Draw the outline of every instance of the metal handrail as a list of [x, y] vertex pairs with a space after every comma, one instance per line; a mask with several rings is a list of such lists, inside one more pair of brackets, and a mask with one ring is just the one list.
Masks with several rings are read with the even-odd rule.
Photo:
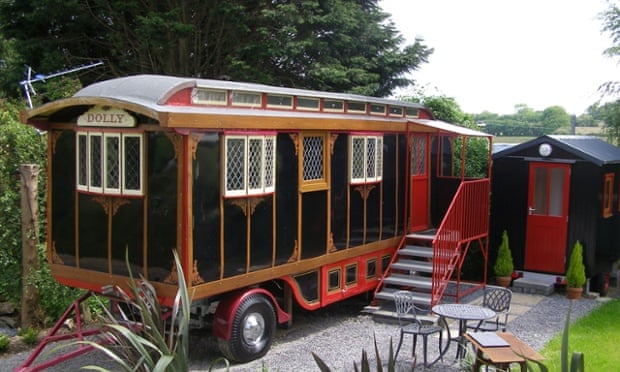
[[[460, 185], [438, 229], [433, 242], [433, 259], [432, 292], [431, 306], [440, 302], [455, 269], [462, 266], [464, 253], [464, 246], [468, 248], [470, 242], [488, 236], [490, 179], [480, 179], [479, 180], [463, 181]], [[460, 281], [460, 276], [457, 285]]]

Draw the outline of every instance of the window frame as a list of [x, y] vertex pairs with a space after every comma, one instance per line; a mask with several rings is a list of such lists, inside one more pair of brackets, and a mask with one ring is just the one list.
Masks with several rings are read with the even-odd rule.
[[605, 173], [604, 178], [602, 208], [602, 213], [604, 218], [612, 217], [613, 213], [613, 204], [614, 182], [614, 173]]
[[[383, 172], [383, 146], [384, 140], [383, 135], [375, 134], [351, 134], [349, 140], [349, 183], [352, 185], [359, 185], [377, 183], [382, 182]], [[357, 148], [353, 144], [355, 140], [363, 140], [362, 169], [364, 175], [357, 175], [358, 172], [354, 172], [354, 167], [357, 163], [359, 159], [354, 152]], [[374, 164], [369, 164], [369, 141], [374, 139], [375, 143], [374, 156], [372, 160]], [[374, 169], [374, 176], [369, 176], [369, 169]]]
[[[81, 130], [76, 132], [76, 143], [75, 147], [76, 155], [75, 165], [76, 173], [76, 179], [75, 183], [77, 191], [103, 195], [118, 196], [122, 195], [129, 196], [144, 196], [144, 135], [140, 133], [92, 130]], [[125, 149], [125, 138], [137, 138], [139, 141], [139, 155], [138, 164], [132, 168], [138, 169], [139, 188], [135, 189], [130, 189], [125, 187], [124, 182], [128, 177], [126, 173], [131, 168], [127, 166], [127, 159]], [[118, 151], [116, 162], [116, 166], [118, 173], [118, 187], [112, 187], [108, 186], [109, 177], [108, 148], [107, 144], [109, 139], [117, 139]], [[99, 139], [100, 149], [100, 156], [98, 170], [100, 178], [100, 185], [93, 185], [93, 177], [98, 173], [93, 171], [94, 162], [92, 149], [93, 139]], [[85, 139], [84, 145], [80, 141], [81, 137]], [[82, 182], [82, 176], [85, 177], [85, 182]], [[83, 169], [85, 174], [81, 174]]]
[[[236, 133], [226, 133], [223, 140], [224, 146], [223, 152], [224, 166], [224, 175], [222, 178], [222, 184], [223, 195], [225, 198], [246, 197], [272, 194], [275, 192], [276, 176], [276, 149], [277, 141], [276, 134]], [[228, 184], [230, 165], [231, 160], [228, 155], [229, 140], [243, 140], [243, 160], [242, 181], [243, 187], [239, 189], [229, 189]], [[252, 141], [260, 141], [259, 175], [260, 183], [259, 187], [250, 188], [250, 168], [251, 154], [249, 149]], [[271, 152], [269, 155], [267, 150], [268, 142], [271, 142]], [[271, 183], [268, 183], [269, 179]]]
[[[329, 144], [327, 133], [322, 132], [313, 133], [310, 132], [306, 133], [300, 133], [298, 140], [299, 140], [299, 177], [300, 191], [305, 192], [323, 190], [329, 188], [328, 150]], [[306, 138], [320, 138], [321, 144], [321, 178], [306, 178], [306, 158], [307, 153], [306, 148]]]

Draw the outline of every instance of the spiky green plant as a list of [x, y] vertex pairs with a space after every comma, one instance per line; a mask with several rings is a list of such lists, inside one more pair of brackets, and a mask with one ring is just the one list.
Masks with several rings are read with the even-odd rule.
[[[167, 321], [162, 316], [162, 309], [157, 299], [155, 288], [142, 277], [138, 281], [133, 275], [129, 264], [127, 264], [130, 278], [129, 287], [131, 296], [118, 287], [116, 291], [137, 317], [140, 322], [132, 322], [127, 314], [122, 311], [120, 320], [107, 309], [105, 332], [107, 339], [105, 343], [93, 341], [79, 341], [88, 344], [103, 352], [114, 361], [124, 371], [185, 371], [189, 369], [188, 359], [190, 310], [191, 298], [189, 294], [178, 255], [174, 251], [174, 255], [178, 276], [178, 290], [171, 310], [171, 314]], [[85, 369], [101, 371], [107, 371], [99, 366], [86, 366]]]
[[[569, 335], [570, 317], [572, 305], [572, 301], [570, 301], [568, 310], [564, 326], [562, 337], [561, 360], [561, 372], [584, 372], [585, 368], [584, 358], [584, 354], [580, 352], [573, 352], [569, 363], [568, 359], [569, 341]], [[528, 370], [532, 370], [531, 365], [532, 363], [538, 366], [541, 372], [548, 372], [549, 370], [544, 364], [538, 361], [528, 360]]]
[[[362, 358], [359, 369], [356, 362], [353, 362], [354, 366], [354, 370], [357, 372], [370, 372], [370, 364], [366, 350], [362, 349]], [[387, 366], [387, 372], [394, 372], [396, 367], [396, 362], [394, 358], [394, 352], [393, 347], [392, 338], [390, 338], [389, 352]], [[374, 345], [376, 357], [376, 372], [383, 372], [383, 364], [379, 352], [376, 339], [376, 335], [373, 335], [374, 339]], [[313, 352], [311, 353], [321, 372], [331, 372], [331, 370], [323, 360], [316, 354]], [[415, 355], [413, 361], [411, 371], [414, 371], [415, 367]]]

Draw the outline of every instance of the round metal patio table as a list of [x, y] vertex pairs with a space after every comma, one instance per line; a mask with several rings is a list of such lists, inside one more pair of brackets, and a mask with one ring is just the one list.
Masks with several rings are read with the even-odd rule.
[[467, 328], [467, 321], [477, 321], [486, 320], [496, 316], [496, 312], [488, 308], [476, 305], [466, 304], [440, 304], [432, 307], [432, 312], [442, 317], [458, 320], [459, 322], [459, 335], [455, 338], [450, 337], [450, 341], [454, 340], [458, 342], [458, 346], [456, 356], [457, 360], [464, 357], [466, 353], [466, 349], [463, 344], [464, 340], [463, 337]]

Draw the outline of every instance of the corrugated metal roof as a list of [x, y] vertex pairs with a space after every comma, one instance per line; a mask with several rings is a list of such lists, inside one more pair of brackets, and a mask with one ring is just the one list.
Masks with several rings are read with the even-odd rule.
[[547, 142], [572, 154], [587, 161], [591, 162], [600, 166], [606, 164], [613, 164], [620, 163], [620, 148], [598, 138], [591, 136], [569, 135], [546, 135], [499, 151], [494, 154], [494, 158], [500, 158], [512, 155], [530, 147], [537, 146], [542, 143]]
[[549, 137], [554, 139], [582, 153], [585, 157], [589, 158], [594, 162], [598, 161], [603, 164], [620, 163], [620, 148], [600, 139], [596, 137], [588, 136], [550, 135]]

